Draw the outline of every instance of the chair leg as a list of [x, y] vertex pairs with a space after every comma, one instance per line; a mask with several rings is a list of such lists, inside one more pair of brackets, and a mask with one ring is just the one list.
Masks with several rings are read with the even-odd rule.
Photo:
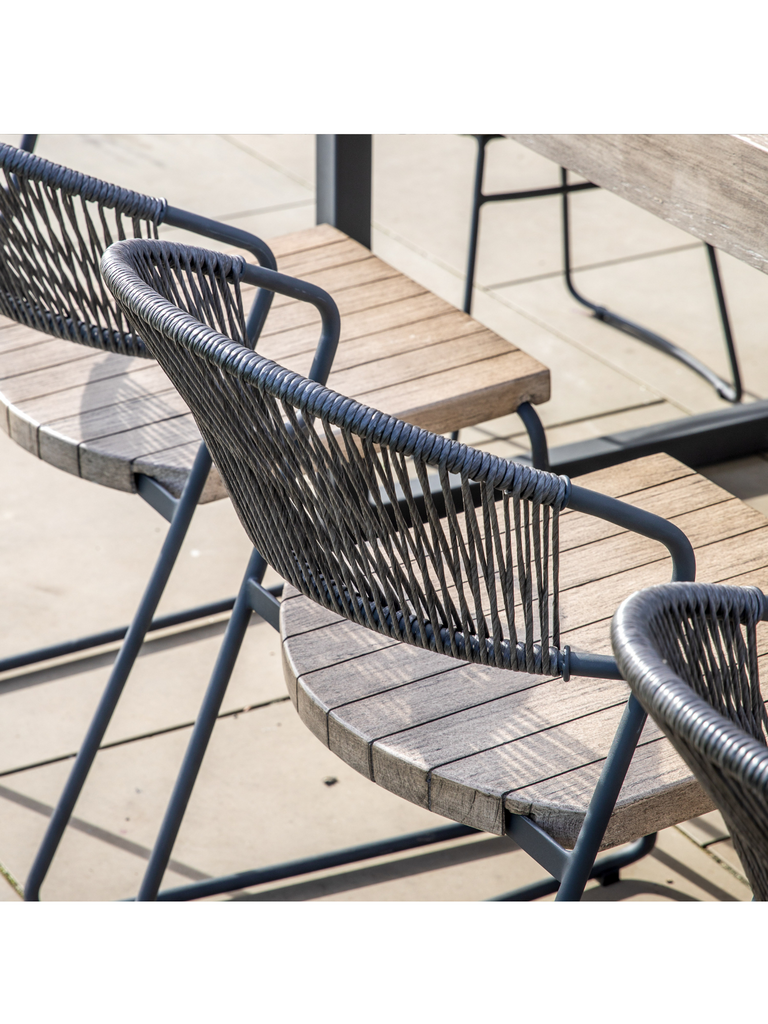
[[137, 897], [137, 901], [152, 901], [156, 898], [204, 756], [238, 655], [251, 617], [251, 608], [248, 595], [248, 582], [253, 579], [261, 584], [267, 563], [254, 549], [241, 585], [218, 657], [185, 754], [184, 759]]
[[479, 230], [479, 224], [480, 212], [484, 199], [482, 190], [483, 182], [486, 146], [490, 140], [497, 136], [483, 135], [474, 135], [478, 145], [476, 161], [469, 246], [463, 307], [464, 313], [471, 314], [472, 301]]
[[[528, 401], [520, 404], [516, 410], [526, 428], [531, 444], [531, 463], [534, 468], [550, 472], [550, 467], [547, 441], [543, 425], [534, 407]], [[459, 430], [452, 432], [451, 440], [459, 440]]]
[[[619, 881], [619, 870], [645, 857], [653, 850], [657, 838], [655, 832], [637, 840], [622, 851], [610, 853], [596, 860], [589, 874], [589, 879], [596, 878], [604, 887]], [[549, 878], [490, 898], [487, 902], [508, 901], [522, 902], [535, 900], [557, 892], [561, 884], [557, 878]]]
[[647, 717], [646, 713], [635, 697], [631, 696], [627, 704], [607, 758], [589, 805], [582, 828], [569, 861], [556, 897], [556, 901], [579, 901], [592, 872], [596, 857]]
[[528, 402], [523, 402], [516, 410], [526, 428], [531, 444], [531, 454], [532, 464], [534, 468], [546, 471], [550, 471], [548, 447], [544, 428], [538, 415], [533, 406]]
[[742, 385], [739, 367], [721, 278], [718, 263], [716, 250], [709, 243], [705, 243], [722, 326], [733, 384], [733, 396], [729, 400], [735, 403], [741, 401], [742, 395]]
[[[483, 182], [486, 144], [495, 136], [479, 135], [474, 135], [478, 147], [476, 159], [468, 255], [463, 306], [463, 312], [471, 314], [472, 301], [479, 231], [479, 224], [480, 212], [483, 202], [482, 186]], [[456, 430], [451, 433], [451, 440], [458, 440], [460, 431]]]
[[563, 270], [566, 287], [574, 299], [592, 311], [596, 318], [683, 363], [707, 381], [722, 399], [731, 403], [738, 403], [743, 395], [737, 359], [715, 252], [711, 246], [707, 246], [708, 254], [732, 378], [731, 384], [690, 353], [652, 331], [587, 299], [576, 288], [572, 279], [569, 212], [569, 192], [566, 168], [561, 168], [562, 219], [563, 237]]
[[49, 822], [43, 841], [36, 855], [25, 888], [25, 901], [40, 900], [40, 888], [49, 869], [67, 825], [149, 627], [174, 565], [206, 482], [211, 465], [211, 459], [206, 447], [201, 444], [157, 561], [138, 608], [112, 670], [110, 677], [63, 791]]

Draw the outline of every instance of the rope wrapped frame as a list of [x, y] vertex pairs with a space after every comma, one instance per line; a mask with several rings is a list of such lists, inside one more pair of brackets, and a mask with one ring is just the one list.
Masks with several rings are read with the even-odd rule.
[[612, 623], [612, 641], [619, 668], [635, 694], [683, 758], [724, 817], [756, 898], [768, 900], [768, 718], [760, 688], [756, 624], [764, 615], [765, 599], [757, 588], [684, 583], [658, 585], [632, 595], [618, 610]]
[[[115, 244], [102, 259], [103, 276], [135, 332], [139, 332], [192, 411], [248, 535], [261, 554], [286, 580], [323, 606], [390, 637], [471, 662], [524, 671], [558, 674], [559, 652], [558, 516], [567, 501], [570, 483], [564, 478], [515, 464], [413, 426], [340, 395], [243, 347], [243, 322], [225, 332], [220, 325], [235, 314], [242, 259], [169, 243], [137, 241]], [[440, 479], [441, 508], [434, 501], [428, 479], [431, 470]], [[461, 501], [453, 497], [451, 474], [461, 478]], [[472, 495], [473, 483], [481, 492], [477, 508]]]
[[100, 276], [99, 263], [102, 253], [116, 240], [157, 236], [157, 228], [165, 216], [166, 200], [156, 199], [89, 177], [5, 144], [0, 144], [0, 314], [52, 336], [120, 354], [150, 358], [143, 341], [132, 333]]

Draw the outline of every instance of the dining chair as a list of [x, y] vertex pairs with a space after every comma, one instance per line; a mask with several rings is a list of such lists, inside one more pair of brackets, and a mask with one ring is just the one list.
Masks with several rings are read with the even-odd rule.
[[[125, 638], [110, 683], [99, 705], [26, 883], [29, 899], [36, 899], [146, 632], [234, 609], [235, 597], [169, 615], [153, 615], [196, 503], [227, 496], [205, 448], [201, 447], [191, 415], [152, 361], [123, 358], [106, 349], [111, 298], [92, 268], [106, 242], [135, 233], [134, 205], [149, 204], [152, 216], [139, 232], [152, 235], [160, 224], [175, 225], [240, 247], [274, 267], [272, 251], [254, 236], [171, 207], [6, 147], [2, 154], [13, 191], [3, 193], [9, 205], [6, 228], [10, 239], [4, 257], [16, 327], [3, 317], [0, 338], [4, 373], [0, 398], [0, 426], [35, 455], [82, 477], [139, 495], [173, 523], [153, 576], [131, 629], [118, 628], [0, 660], [0, 672]], [[352, 341], [342, 354], [342, 372], [357, 378], [357, 387], [366, 390], [364, 366], [371, 361], [387, 402], [401, 386], [411, 415], [474, 423], [484, 409], [519, 410], [530, 431], [534, 464], [546, 463], [544, 431], [532, 405], [549, 397], [548, 371], [538, 362], [407, 279], [340, 232], [322, 225], [276, 241], [281, 260], [339, 288]], [[318, 350], [312, 312], [301, 311], [301, 302], [289, 300], [271, 313], [269, 328], [258, 343], [308, 367], [310, 375], [324, 378], [334, 354], [322, 338]], [[473, 383], [467, 390], [483, 395], [467, 405], [455, 380], [467, 362], [455, 349], [467, 352], [480, 340], [498, 373], [490, 389]], [[248, 345], [261, 329], [273, 292], [258, 292], [248, 320], [242, 309], [229, 310]], [[413, 380], [416, 362], [437, 343], [452, 349], [444, 372], [435, 373], [433, 388]], [[75, 314], [62, 316], [60, 308], [73, 281], [109, 308], [91, 313], [72, 302]], [[35, 336], [38, 328], [64, 331], [64, 338], [92, 342], [88, 358], [57, 335], [39, 343]], [[53, 310], [25, 325], [25, 312], [48, 300], [34, 288], [52, 293]], [[71, 328], [78, 318], [98, 315], [108, 318], [93, 330]], [[118, 350], [145, 356], [138, 339], [118, 341]], [[379, 358], [383, 338], [393, 349]], [[29, 135], [21, 148], [34, 149], [34, 137]], [[38, 260], [42, 274], [24, 269]], [[230, 333], [236, 328], [215, 321], [218, 328]], [[114, 381], [122, 382], [116, 399]], [[60, 276], [67, 287], [62, 298]]]
[[[247, 232], [170, 206], [164, 199], [156, 199], [104, 182], [45, 160], [31, 153], [37, 136], [24, 136], [21, 149], [0, 143], [0, 313], [19, 324], [56, 338], [129, 357], [151, 359], [141, 339], [131, 335], [101, 280], [97, 264], [101, 254], [116, 238], [156, 236], [161, 223], [243, 248], [265, 266], [277, 266], [270, 249], [262, 240]], [[196, 507], [206, 475], [206, 456], [201, 452], [195, 480], [179, 502], [153, 479], [136, 474], [135, 491], [176, 524], [174, 552], [165, 548], [165, 564], [169, 572], [189, 523], [182, 524]], [[119, 639], [115, 630], [2, 660], [0, 669], [8, 670]], [[255, 297], [248, 320], [248, 343], [254, 345], [269, 309], [273, 293], [262, 292]], [[209, 605], [189, 611], [190, 619], [213, 614]]]
[[563, 275], [566, 288], [573, 298], [592, 312], [597, 319], [682, 362], [708, 382], [722, 399], [731, 403], [739, 403], [742, 397], [742, 386], [737, 356], [716, 251], [710, 244], [704, 242], [713, 284], [725, 345], [731, 380], [727, 381], [689, 352], [655, 332], [586, 298], [576, 287], [572, 276], [571, 227], [569, 197], [573, 193], [600, 187], [591, 182], [569, 182], [567, 169], [560, 167], [560, 184], [556, 186], [507, 192], [485, 193], [483, 189], [486, 149], [491, 141], [506, 137], [497, 135], [474, 135], [477, 144], [470, 228], [470, 234], [463, 308], [466, 313], [471, 313], [480, 222], [480, 212], [484, 204], [544, 197], [560, 196], [562, 207], [562, 233]]
[[638, 591], [622, 603], [614, 616], [611, 633], [613, 649], [620, 669], [640, 703], [667, 736], [723, 816], [754, 894], [754, 900], [768, 901], [768, 720], [757, 667], [765, 644], [757, 642], [757, 623], [768, 619], [768, 599], [758, 588], [673, 582]]
[[[171, 206], [163, 199], [156, 199], [79, 173], [33, 155], [34, 137], [25, 136], [23, 149], [0, 143], [0, 314], [25, 327], [59, 339], [122, 356], [152, 359], [142, 339], [131, 331], [99, 275], [100, 254], [117, 238], [156, 236], [161, 223], [244, 249], [266, 267], [276, 267], [272, 251], [261, 239], [245, 231]], [[53, 857], [147, 632], [229, 610], [234, 606], [234, 597], [156, 618], [155, 613], [209, 476], [212, 460], [202, 443], [190, 467], [180, 496], [173, 495], [156, 479], [136, 472], [133, 478], [134, 490], [171, 523], [130, 628], [110, 630], [2, 659], [0, 669], [7, 670], [123, 639], [117, 659], [66, 786], [54, 812], [28, 882], [29, 892], [35, 893]], [[254, 347], [270, 307], [273, 291], [257, 291], [241, 336], [244, 345]], [[222, 330], [234, 331], [234, 324], [222, 319], [225, 311], [212, 299], [205, 311]]]
[[[477, 665], [532, 674], [620, 679], [614, 658], [561, 647], [559, 615], [559, 517], [570, 508], [660, 542], [673, 557], [673, 580], [693, 579], [696, 559], [684, 532], [661, 517], [572, 483], [569, 479], [511, 462], [398, 420], [288, 370], [205, 324], [206, 318], [182, 308], [177, 298], [200, 282], [208, 282], [195, 307], [202, 313], [206, 294], [223, 294], [243, 280], [268, 289], [272, 275], [239, 259], [171, 243], [139, 240], [115, 243], [102, 257], [103, 278], [135, 332], [139, 333], [191, 409], [255, 551], [300, 593], [328, 610], [402, 644]], [[558, 900], [579, 900], [589, 876], [646, 716], [637, 700], [630, 697], [572, 854], [520, 815], [515, 838], [542, 863], [563, 865]], [[155, 899], [221, 703], [222, 686], [213, 680], [201, 710], [138, 899]], [[213, 894], [282, 875], [256, 872], [163, 893], [160, 898], [181, 899]], [[277, 627], [280, 603], [246, 574], [237, 602], [257, 609]]]

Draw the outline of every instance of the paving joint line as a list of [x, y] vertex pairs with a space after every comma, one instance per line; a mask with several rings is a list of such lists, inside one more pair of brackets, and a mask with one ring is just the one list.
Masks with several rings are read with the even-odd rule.
[[702, 846], [692, 838], [678, 824], [673, 827], [691, 843], [697, 848], [707, 855], [722, 868], [751, 890], [750, 884], [745, 876], [736, 870], [733, 866], [713, 852], [710, 851], [710, 847], [723, 840], [713, 840], [712, 843]]
[[0, 874], [23, 901], [24, 898], [24, 888], [9, 869], [0, 861]]
[[301, 185], [314, 193], [315, 189], [312, 183], [288, 170], [284, 167], [255, 150], [228, 134], [223, 134], [219, 136], [246, 154], [255, 158], [266, 165], [284, 175], [296, 183]]
[[[190, 721], [103, 744], [97, 750], [102, 751], [186, 729], [195, 726], [195, 720]], [[0, 778], [5, 777], [72, 759], [77, 756], [77, 751], [69, 753], [0, 772]], [[245, 706], [218, 714], [216, 720], [232, 717], [278, 704], [285, 703], [291, 699], [286, 695], [262, 702]]]
[[[625, 264], [675, 253], [697, 249], [702, 245], [701, 241], [664, 249], [655, 250], [645, 253], [626, 256], [572, 267], [573, 273]], [[563, 275], [563, 269], [523, 278], [515, 279], [489, 285], [477, 285], [473, 287], [486, 292], [491, 292], [498, 289], [550, 279], [559, 277]]]
[[[625, 368], [617, 366], [587, 346], [564, 333], [557, 327], [542, 320], [530, 312], [501, 296], [485, 293], [490, 299], [497, 302], [523, 317], [536, 326], [610, 369], [615, 373], [632, 382], [648, 393], [678, 409], [685, 416], [693, 416], [694, 412], [680, 404], [677, 400], [658, 391], [650, 386], [648, 382], [636, 376]], [[474, 317], [482, 323], [477, 314], [473, 313]]]

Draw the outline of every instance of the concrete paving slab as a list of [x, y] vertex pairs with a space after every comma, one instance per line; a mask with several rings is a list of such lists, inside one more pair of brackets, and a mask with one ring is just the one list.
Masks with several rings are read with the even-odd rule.
[[35, 151], [38, 155], [97, 177], [143, 193], [166, 198], [170, 204], [216, 219], [310, 198], [313, 194], [307, 187], [220, 135], [40, 135]]
[[[56, 666], [16, 675], [0, 683], [0, 776], [46, 760], [68, 757], [78, 749], [109, 677], [115, 654], [100, 652]], [[223, 639], [226, 623], [220, 620], [212, 624], [172, 633], [146, 643], [135, 665], [103, 742], [110, 744], [194, 722]], [[287, 697], [280, 660], [279, 637], [272, 627], [257, 618], [247, 634], [221, 709], [227, 712]]]
[[324, 901], [479, 901], [541, 880], [545, 877], [541, 868], [509, 839], [480, 835], [453, 842], [356, 865], [352, 865], [290, 881], [253, 888], [231, 896], [232, 901], [276, 902], [313, 900]]
[[713, 902], [751, 901], [752, 891], [740, 880], [717, 864], [711, 857], [674, 827], [659, 833], [655, 849], [649, 856], [622, 870], [620, 883], [604, 888], [593, 882], [583, 896], [584, 902], [629, 902], [644, 901], [667, 902], [688, 902], [692, 901]]
[[[658, 333], [692, 353], [723, 376], [728, 376], [725, 348], [703, 247], [578, 272], [573, 281], [585, 296]], [[709, 384], [682, 364], [598, 320], [569, 296], [560, 280], [553, 278], [495, 289], [494, 296], [529, 315], [615, 369], [650, 388], [685, 412], [700, 412], [726, 407]], [[754, 393], [762, 394], [762, 370], [739, 345], [745, 377]]]
[[[0, 656], [129, 623], [167, 531], [167, 523], [139, 497], [128, 495], [81, 480], [37, 460], [0, 433], [0, 460], [5, 478], [14, 482], [0, 491], [0, 555], [6, 568], [0, 587], [0, 616], [4, 626], [0, 640]], [[198, 507], [159, 613], [232, 596], [237, 591], [251, 547], [228, 500]]]
[[682, 823], [676, 827], [700, 847], [705, 848], [715, 842], [730, 838], [728, 829], [719, 811], [715, 810]]
[[534, 320], [539, 331], [524, 331], [519, 322], [528, 317], [496, 297], [481, 293], [477, 296], [474, 314], [479, 321], [506, 338], [519, 334], [521, 338], [519, 345], [551, 369], [552, 396], [549, 402], [536, 408], [545, 427], [658, 402], [661, 395], [649, 386], [638, 382], [575, 344], [566, 336]]
[[[311, 227], [315, 222], [314, 185], [314, 137], [301, 135], [261, 137], [248, 136], [188, 135], [107, 136], [45, 135], [39, 137], [36, 154], [128, 188], [166, 198], [171, 205], [227, 222], [266, 239]], [[236, 248], [172, 228], [160, 227], [160, 237], [229, 252]], [[0, 140], [18, 146], [19, 136], [0, 135]], [[311, 176], [307, 174], [308, 165], [312, 166]]]
[[732, 840], [730, 838], [713, 843], [706, 847], [707, 854], [711, 856], [719, 866], [723, 866], [727, 869], [746, 886], [747, 881], [744, 869], [734, 847]]
[[[174, 853], [175, 870], [165, 879], [168, 885], [302, 856], [428, 826], [443, 820], [395, 797], [363, 779], [332, 755], [303, 728], [291, 705], [280, 705], [220, 721]], [[45, 898], [105, 899], [126, 897], [138, 884], [170, 785], [189, 733], [184, 731], [102, 752], [46, 885]], [[260, 900], [330, 899], [334, 900], [483, 899], [544, 877], [544, 872], [509, 840], [479, 837], [261, 887], [239, 897]], [[700, 900], [751, 899], [746, 886], [675, 828], [661, 834], [655, 854], [622, 871], [623, 882], [605, 889], [593, 884], [585, 899], [614, 901], [639, 899]], [[63, 783], [63, 765], [53, 765], [2, 781], [0, 798], [3, 845], [1, 860], [23, 880], [55, 790]]]
[[[527, 440], [526, 435], [521, 435], [519, 439], [519, 443], [512, 443], [505, 439], [492, 438], [474, 442], [475, 447], [491, 454], [499, 457], [513, 460], [517, 457], [530, 451], [530, 444]], [[460, 440], [464, 441], [463, 435], [460, 435]]]
[[710, 465], [699, 472], [768, 516], [768, 455], [758, 454], [753, 456]]
[[[173, 856], [189, 870], [213, 876], [429, 827], [444, 820], [392, 796], [346, 767], [304, 728], [290, 704], [280, 704], [219, 721]], [[46, 899], [99, 899], [127, 897], [138, 884], [146, 862], [145, 849], [151, 847], [189, 736], [187, 729], [101, 752], [75, 812], [81, 826], [69, 829], [51, 873]], [[23, 880], [44, 826], [44, 805], [51, 805], [64, 782], [66, 766], [60, 764], [28, 771], [5, 780], [0, 797], [0, 859]], [[101, 844], [88, 854], [81, 837], [85, 833]], [[87, 858], [92, 866], [80, 880], [80, 868]], [[135, 860], [130, 870], [124, 864], [126, 851]]]
[[[130, 807], [124, 807], [115, 832], [106, 830], [82, 816], [78, 806], [42, 891], [42, 900], [113, 900], [133, 895], [141, 869], [149, 857], [150, 849], [132, 840], [128, 834]], [[0, 803], [1, 860], [23, 884], [43, 835], [55, 800], [66, 778], [66, 765], [55, 765], [37, 772], [46, 772], [47, 796], [31, 795], [13, 781], [0, 780]], [[170, 885], [203, 879], [205, 872], [175, 860], [167, 875]]]
[[292, 178], [307, 189], [315, 190], [315, 158], [316, 148], [314, 135], [266, 135], [232, 134], [223, 136], [227, 140], [269, 166]]
[[[661, 401], [634, 408], [582, 419], [547, 428], [547, 437], [550, 447], [574, 443], [596, 437], [608, 436], [628, 430], [635, 429], [669, 421], [679, 417], [679, 411], [668, 403]], [[521, 432], [510, 436], [508, 440], [513, 444], [524, 444], [525, 436]]]
[[[361, 866], [341, 868], [299, 880], [255, 888], [229, 897], [236, 900], [273, 902], [299, 900], [345, 901], [388, 900], [482, 900], [546, 878], [540, 868], [507, 838], [474, 837], [425, 852], [403, 854]], [[622, 870], [619, 883], [604, 887], [594, 881], [589, 883], [583, 899], [587, 902], [627, 902], [646, 901], [669, 902], [726, 902], [751, 900], [751, 890], [700, 850], [674, 827], [660, 833], [654, 850], [650, 855]], [[543, 898], [540, 902], [553, 902], [553, 895]]]
[[720, 253], [718, 258], [738, 355], [740, 360], [745, 388], [755, 394], [766, 395], [766, 372], [765, 364], [766, 325], [768, 321], [768, 275], [761, 272], [726, 254]]
[[[466, 264], [476, 145], [470, 136], [377, 136], [374, 141], [374, 220], [380, 228], [463, 275]], [[527, 278], [544, 273], [560, 273], [562, 265], [559, 198], [553, 197], [487, 205], [482, 212], [477, 281], [484, 285]], [[573, 202], [574, 265], [649, 253], [691, 242], [689, 236], [600, 189], [579, 195]], [[560, 183], [557, 167], [511, 140], [496, 140], [489, 145], [486, 191], [507, 191], [550, 186]]]

